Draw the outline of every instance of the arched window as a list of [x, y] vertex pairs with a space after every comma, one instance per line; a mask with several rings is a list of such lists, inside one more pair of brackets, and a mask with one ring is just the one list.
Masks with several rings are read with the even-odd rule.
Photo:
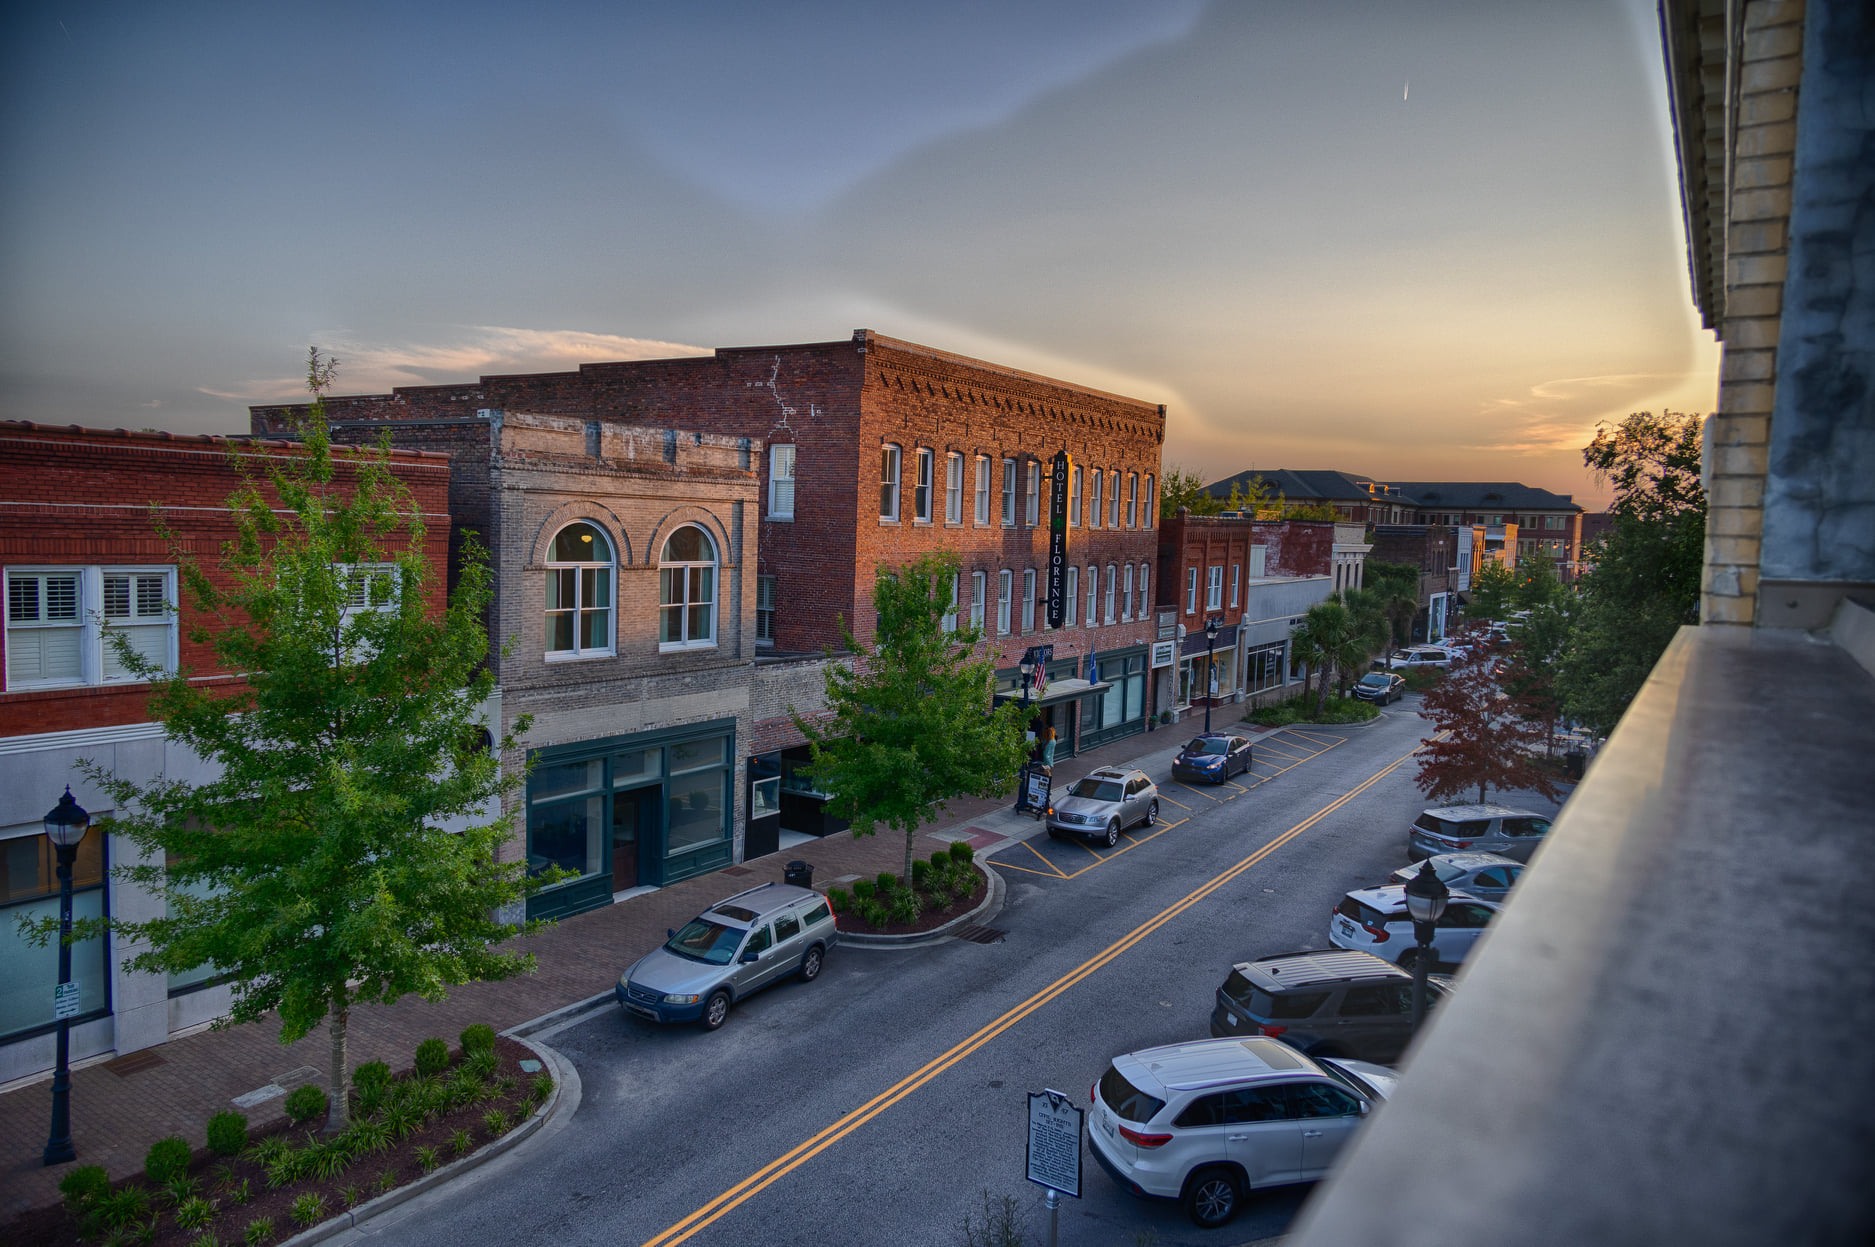
[[606, 534], [594, 525], [583, 521], [568, 525], [555, 535], [548, 554], [545, 623], [545, 649], [550, 657], [593, 657], [613, 654], [614, 550]]
[[713, 540], [700, 528], [684, 525], [671, 534], [660, 555], [660, 619], [659, 640], [661, 649], [677, 649], [715, 645], [716, 637], [717, 552]]

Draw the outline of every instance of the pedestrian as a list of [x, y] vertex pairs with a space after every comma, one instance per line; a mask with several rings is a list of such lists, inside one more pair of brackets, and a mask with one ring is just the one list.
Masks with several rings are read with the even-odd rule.
[[1057, 745], [1055, 729], [1051, 725], [1043, 728], [1041, 734], [1038, 761], [1052, 773], [1052, 767], [1055, 761]]

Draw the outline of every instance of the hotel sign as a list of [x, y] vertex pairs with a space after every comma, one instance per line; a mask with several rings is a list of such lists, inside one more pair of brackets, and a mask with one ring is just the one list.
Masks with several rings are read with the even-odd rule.
[[1047, 581], [1046, 621], [1049, 628], [1061, 628], [1065, 617], [1065, 588], [1068, 557], [1068, 507], [1071, 460], [1064, 449], [1055, 455], [1051, 463], [1049, 519], [1050, 531]]

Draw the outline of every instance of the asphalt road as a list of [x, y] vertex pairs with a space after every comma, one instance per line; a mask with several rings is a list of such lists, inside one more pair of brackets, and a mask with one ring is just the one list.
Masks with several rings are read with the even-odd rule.
[[[1044, 1191], [1024, 1180], [1028, 1092], [1056, 1088], [1081, 1106], [1112, 1054], [1206, 1035], [1213, 992], [1234, 960], [1326, 944], [1329, 911], [1347, 888], [1380, 881], [1404, 860], [1405, 826], [1425, 804], [1414, 785], [1412, 752], [1427, 731], [1411, 696], [1370, 726], [1286, 732], [1260, 741], [1254, 773], [1217, 789], [1192, 789], [1162, 776], [1162, 826], [1134, 832], [1114, 851], [1037, 841], [1004, 849], [993, 861], [1008, 883], [999, 943], [948, 942], [911, 950], [836, 949], [817, 983], [780, 985], [741, 1005], [718, 1033], [655, 1027], [607, 1009], [549, 1039], [577, 1068], [583, 1092], [578, 1111], [537, 1142], [360, 1233], [400, 1243], [458, 1247], [482, 1242], [643, 1244], [962, 1247], [964, 1218], [988, 1196], [1014, 1196], [1033, 1241], [1045, 1242]], [[1263, 1193], [1224, 1231], [1199, 1232], [1174, 1204], [1137, 1200], [1116, 1187], [1083, 1146], [1082, 1198], [1061, 1201], [1060, 1244], [1236, 1244], [1284, 1233], [1308, 1191]]]

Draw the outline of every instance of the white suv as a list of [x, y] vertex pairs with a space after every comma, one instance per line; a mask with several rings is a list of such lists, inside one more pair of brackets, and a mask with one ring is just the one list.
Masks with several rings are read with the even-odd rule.
[[[1417, 945], [1402, 884], [1353, 890], [1346, 895], [1331, 914], [1329, 939], [1337, 947], [1368, 952], [1410, 969], [1417, 956]], [[1454, 889], [1434, 929], [1433, 954], [1438, 964], [1454, 965], [1465, 960], [1502, 906]]]
[[1135, 1195], [1181, 1200], [1194, 1223], [1206, 1228], [1222, 1225], [1236, 1214], [1248, 1190], [1323, 1178], [1354, 1129], [1393, 1089], [1397, 1075], [1383, 1067], [1353, 1060], [1311, 1058], [1274, 1039], [1256, 1037], [1217, 1039], [1164, 1046], [1118, 1056], [1092, 1088], [1088, 1130], [1093, 1155], [1110, 1176]]
[[1388, 664], [1390, 670], [1414, 669], [1446, 669], [1454, 665], [1458, 658], [1453, 651], [1442, 646], [1424, 645], [1415, 645], [1392, 652]]

